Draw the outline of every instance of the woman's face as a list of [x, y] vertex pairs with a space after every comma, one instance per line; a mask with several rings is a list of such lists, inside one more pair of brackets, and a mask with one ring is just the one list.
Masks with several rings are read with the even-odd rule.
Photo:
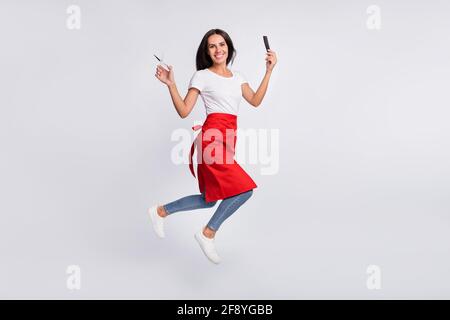
[[226, 43], [226, 42], [222, 36], [217, 34], [214, 34], [208, 37], [208, 53], [212, 60], [214, 64], [221, 64], [225, 63], [226, 65], [226, 61], [228, 56], [228, 47]]

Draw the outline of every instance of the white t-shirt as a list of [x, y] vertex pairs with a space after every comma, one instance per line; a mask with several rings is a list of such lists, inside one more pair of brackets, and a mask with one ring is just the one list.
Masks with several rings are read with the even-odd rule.
[[198, 89], [205, 105], [207, 115], [211, 113], [227, 113], [236, 115], [238, 114], [239, 106], [242, 96], [241, 84], [248, 82], [239, 71], [231, 70], [233, 76], [229, 78], [219, 75], [212, 71], [206, 68], [206, 69], [196, 71], [192, 77], [189, 84], [189, 89], [193, 87]]

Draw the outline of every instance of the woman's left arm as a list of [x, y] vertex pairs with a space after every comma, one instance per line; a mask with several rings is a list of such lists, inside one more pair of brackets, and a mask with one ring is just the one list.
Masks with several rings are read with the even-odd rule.
[[266, 72], [262, 81], [259, 87], [255, 93], [251, 88], [248, 83], [242, 84], [242, 94], [245, 100], [253, 106], [258, 107], [261, 103], [266, 93], [272, 71], [277, 62], [276, 52], [269, 50], [265, 59], [266, 61]]

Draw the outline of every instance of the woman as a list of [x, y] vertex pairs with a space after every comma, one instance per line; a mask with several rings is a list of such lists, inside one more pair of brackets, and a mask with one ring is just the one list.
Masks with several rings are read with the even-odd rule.
[[239, 104], [242, 97], [254, 107], [258, 107], [261, 103], [266, 92], [272, 71], [277, 61], [275, 51], [268, 50], [266, 58], [266, 73], [257, 91], [253, 91], [241, 73], [235, 70], [231, 71], [227, 67], [229, 63], [233, 61], [236, 54], [232, 41], [227, 33], [220, 29], [212, 29], [205, 34], [199, 46], [196, 57], [196, 66], [197, 70], [190, 80], [187, 95], [182, 99], [175, 84], [173, 67], [169, 65], [167, 70], [158, 65], [155, 76], [168, 87], [175, 109], [181, 118], [186, 118], [192, 110], [200, 94], [205, 104], [207, 117], [203, 125], [194, 127], [193, 130], [202, 129], [192, 145], [190, 156], [190, 169], [195, 178], [192, 163], [192, 157], [195, 147], [197, 147], [197, 169], [200, 194], [188, 196], [164, 205], [156, 205], [148, 210], [155, 231], [159, 237], [164, 238], [163, 219], [176, 212], [204, 208], [214, 207], [218, 200], [222, 200], [214, 214], [206, 226], [194, 235], [204, 253], [211, 262], [218, 264], [221, 260], [215, 248], [214, 241], [215, 234], [222, 223], [250, 198], [256, 185], [234, 159], [234, 149], [236, 142], [237, 116]]

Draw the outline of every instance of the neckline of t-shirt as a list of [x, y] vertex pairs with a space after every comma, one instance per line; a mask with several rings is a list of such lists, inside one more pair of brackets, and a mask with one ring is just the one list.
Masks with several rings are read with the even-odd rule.
[[208, 69], [210, 68], [206, 68], [206, 70], [210, 71], [209, 72], [214, 74], [221, 78], [228, 79], [232, 79], [236, 76], [235, 75], [234, 71], [229, 70], [232, 72], [232, 77], [225, 77], [214, 72], [210, 70]]

